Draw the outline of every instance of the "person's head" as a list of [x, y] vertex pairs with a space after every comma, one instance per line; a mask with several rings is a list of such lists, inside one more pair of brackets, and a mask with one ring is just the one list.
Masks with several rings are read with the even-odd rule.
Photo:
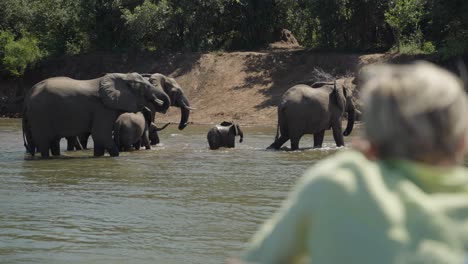
[[364, 107], [363, 118], [365, 123], [364, 128], [364, 136], [374, 150], [376, 156], [380, 159], [406, 159], [433, 164], [452, 164], [460, 161], [464, 154], [465, 141], [468, 131], [468, 102], [462, 83], [456, 76], [448, 71], [427, 62], [418, 62], [413, 64], [399, 65], [382, 65], [370, 66], [362, 71], [361, 79], [363, 84], [362, 89]]

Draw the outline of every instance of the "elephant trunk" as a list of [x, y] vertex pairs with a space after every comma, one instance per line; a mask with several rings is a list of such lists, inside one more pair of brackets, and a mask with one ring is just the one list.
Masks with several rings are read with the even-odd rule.
[[243, 141], [243, 133], [240, 129], [239, 132], [240, 137], [239, 142], [242, 143]]
[[350, 106], [348, 112], [347, 110], [348, 116], [347, 120], [348, 118], [347, 126], [344, 132], [343, 133], [344, 136], [347, 136], [352, 132], [355, 120], [355, 111], [356, 113], [354, 106], [352, 106], [354, 105]]
[[189, 105], [188, 101], [184, 98], [185, 99], [181, 99], [179, 105], [181, 109], [181, 117], [180, 122], [178, 128], [179, 130], [183, 130], [187, 125], [187, 122], [189, 118], [191, 108]]

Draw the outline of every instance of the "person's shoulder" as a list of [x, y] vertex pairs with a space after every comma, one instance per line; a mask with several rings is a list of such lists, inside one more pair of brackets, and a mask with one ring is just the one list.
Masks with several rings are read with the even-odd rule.
[[325, 159], [319, 162], [307, 170], [299, 181], [299, 185], [304, 189], [311, 191], [315, 189], [328, 190], [327, 193], [333, 190], [338, 191], [352, 192], [356, 187], [357, 182], [364, 180], [370, 176], [378, 173], [378, 169], [375, 163], [367, 159], [362, 153], [352, 150], [344, 150]]

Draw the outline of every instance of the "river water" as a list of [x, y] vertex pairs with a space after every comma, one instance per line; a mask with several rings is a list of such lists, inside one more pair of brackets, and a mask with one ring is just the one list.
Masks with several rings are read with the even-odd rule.
[[[92, 158], [92, 151], [69, 152], [63, 151], [64, 158], [45, 160], [25, 160], [20, 119], [0, 119], [0, 263], [223, 263], [227, 257], [239, 256], [246, 247], [246, 243], [262, 222], [266, 220], [278, 207], [298, 178], [306, 169], [317, 161], [340, 150], [336, 148], [330, 132], [326, 134], [323, 149], [310, 149], [313, 140], [311, 136], [305, 136], [301, 142], [302, 150], [293, 152], [281, 151], [265, 151], [265, 147], [272, 143], [276, 131], [276, 127], [242, 127], [245, 135], [243, 144], [236, 142], [236, 149], [209, 150], [206, 137], [209, 127], [191, 125], [181, 132], [173, 125], [160, 132], [161, 144], [152, 149], [123, 153], [117, 158]], [[66, 141], [62, 139], [62, 150]]]

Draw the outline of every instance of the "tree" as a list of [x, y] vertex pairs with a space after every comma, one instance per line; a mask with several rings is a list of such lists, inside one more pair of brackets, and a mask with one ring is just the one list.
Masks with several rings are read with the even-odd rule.
[[[385, 13], [385, 20], [391, 27], [393, 31], [398, 52], [399, 52], [402, 44], [402, 38], [405, 34], [407, 35], [422, 34], [420, 31], [420, 22], [423, 16], [424, 6], [424, 0], [391, 0], [390, 3], [390, 8]], [[416, 40], [421, 42], [421, 39]]]
[[27, 34], [16, 40], [14, 39], [14, 35], [8, 31], [0, 31], [0, 57], [4, 68], [11, 76], [18, 77], [22, 75], [27, 67], [35, 62], [41, 58], [41, 53], [37, 44], [37, 40]]

